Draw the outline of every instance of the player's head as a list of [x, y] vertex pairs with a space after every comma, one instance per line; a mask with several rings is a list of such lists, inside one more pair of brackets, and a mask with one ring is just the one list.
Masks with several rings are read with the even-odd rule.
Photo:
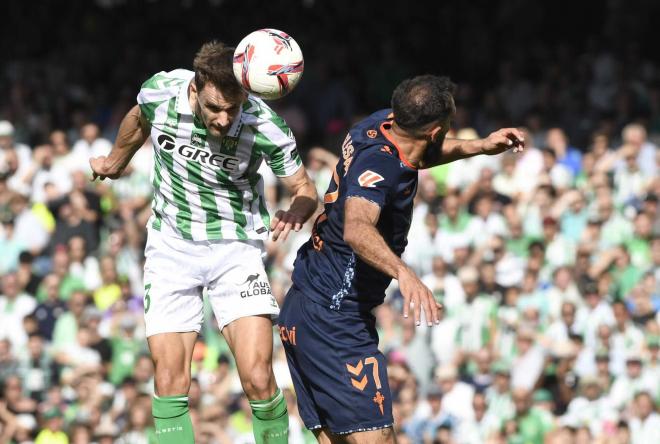
[[394, 122], [413, 137], [428, 140], [429, 144], [437, 145], [442, 143], [449, 128], [449, 123], [456, 110], [453, 95], [456, 86], [446, 77], [423, 75], [402, 81], [397, 87], [392, 96], [391, 104], [394, 116]]
[[195, 100], [194, 113], [200, 118], [210, 134], [217, 137], [224, 136], [239, 113], [246, 94], [234, 77], [233, 70], [233, 56], [234, 48], [228, 47], [222, 43], [214, 41], [203, 45], [196, 55], [193, 64], [195, 73], [194, 82], [191, 82], [191, 95]]

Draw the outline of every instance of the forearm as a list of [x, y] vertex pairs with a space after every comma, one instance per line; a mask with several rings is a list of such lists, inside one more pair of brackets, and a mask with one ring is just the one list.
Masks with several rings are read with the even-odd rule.
[[440, 165], [475, 156], [483, 153], [483, 139], [470, 140], [452, 139], [445, 139], [442, 146], [442, 151], [439, 157], [433, 166]]
[[144, 144], [149, 135], [148, 127], [142, 119], [139, 106], [135, 105], [127, 114], [121, 122], [116, 140], [111, 151], [105, 161], [105, 165], [109, 170], [118, 172], [123, 171], [139, 148]]
[[406, 267], [403, 261], [392, 251], [374, 225], [364, 222], [355, 222], [345, 227], [344, 236], [344, 240], [363, 261], [394, 279], [398, 279], [399, 272]]
[[307, 180], [294, 191], [289, 211], [302, 218], [305, 223], [315, 212], [318, 206], [318, 198], [317, 191], [311, 180]]

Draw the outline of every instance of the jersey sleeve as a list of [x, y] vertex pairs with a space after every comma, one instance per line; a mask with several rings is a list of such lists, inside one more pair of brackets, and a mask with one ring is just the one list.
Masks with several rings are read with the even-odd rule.
[[174, 78], [166, 72], [161, 71], [148, 79], [143, 83], [137, 97], [137, 102], [140, 108], [141, 113], [151, 125], [154, 121], [156, 110], [159, 106], [173, 97], [177, 94], [179, 85], [183, 80]]
[[302, 165], [302, 161], [298, 152], [295, 138], [292, 132], [286, 124], [283, 119], [276, 115], [272, 115], [270, 119], [266, 120], [263, 124], [259, 125], [258, 133], [256, 134], [257, 142], [261, 147], [266, 162], [276, 176], [281, 177], [287, 177], [292, 175], [297, 172]]
[[362, 197], [376, 204], [382, 208], [390, 201], [390, 197], [395, 189], [400, 179], [401, 169], [398, 159], [387, 154], [365, 152], [361, 154], [351, 162], [350, 166], [346, 175], [346, 198], [355, 197]]

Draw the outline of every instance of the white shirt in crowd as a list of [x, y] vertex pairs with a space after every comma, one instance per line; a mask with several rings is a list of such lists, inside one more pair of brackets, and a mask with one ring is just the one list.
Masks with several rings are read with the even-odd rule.
[[9, 300], [5, 295], [0, 296], [0, 339], [9, 339], [13, 350], [17, 351], [24, 347], [27, 342], [27, 336], [23, 324], [23, 319], [34, 311], [37, 304], [34, 298], [25, 293], [22, 293], [17, 295], [13, 301]]
[[511, 377], [511, 385], [515, 388], [523, 388], [527, 390], [532, 390], [543, 369], [544, 361], [544, 355], [542, 349], [538, 346], [532, 346], [526, 353], [515, 358], [512, 364]]
[[89, 170], [89, 159], [93, 157], [105, 156], [108, 155], [112, 148], [112, 143], [106, 139], [99, 137], [90, 144], [85, 139], [79, 139], [73, 146], [70, 155], [71, 159], [75, 160], [74, 167], [77, 170]]
[[660, 414], [653, 412], [644, 420], [636, 417], [631, 419], [629, 424], [631, 435], [631, 440], [632, 444], [651, 444], [660, 442]]

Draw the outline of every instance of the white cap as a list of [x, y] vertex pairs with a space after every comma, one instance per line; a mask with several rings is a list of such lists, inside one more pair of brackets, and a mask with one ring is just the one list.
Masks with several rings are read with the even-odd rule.
[[6, 120], [2, 120], [1, 122], [0, 120], [0, 137], [5, 136], [13, 136], [14, 132], [14, 127], [10, 122]]
[[478, 272], [476, 268], [471, 266], [465, 266], [458, 271], [458, 278], [460, 282], [465, 283], [473, 282], [477, 282], [479, 278]]
[[441, 381], [446, 380], [450, 380], [457, 379], [458, 375], [456, 367], [452, 365], [444, 365], [444, 366], [437, 368], [435, 372], [435, 377]]

